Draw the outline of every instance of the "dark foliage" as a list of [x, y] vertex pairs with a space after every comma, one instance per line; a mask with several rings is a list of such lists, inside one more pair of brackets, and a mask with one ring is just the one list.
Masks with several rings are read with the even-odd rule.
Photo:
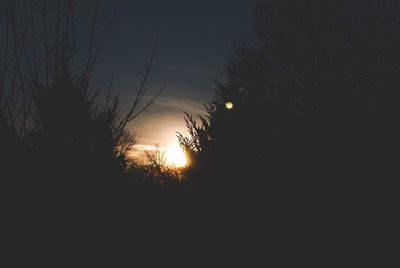
[[[208, 188], [234, 189], [238, 194], [244, 191], [267, 191], [263, 194], [294, 196], [330, 196], [335, 192], [362, 192], [364, 187], [370, 189], [380, 180], [387, 179], [393, 160], [391, 156], [399, 133], [399, 107], [396, 103], [398, 95], [400, 54], [398, 48], [400, 44], [399, 6], [397, 1], [286, 1], [259, 1], [254, 8], [254, 30], [256, 41], [252, 44], [236, 44], [230, 51], [223, 70], [225, 78], [221, 81], [216, 81], [217, 89], [215, 97], [208, 107], [208, 119], [201, 118], [201, 123], [198, 127], [190, 115], [186, 116], [190, 137], [179, 137], [181, 143], [191, 156], [194, 164], [192, 179]], [[226, 102], [233, 102], [233, 109], [225, 109]]]
[[[145, 86], [151, 75], [151, 67], [155, 54], [157, 42], [154, 47], [149, 61], [142, 74], [142, 79], [133, 102], [125, 114], [120, 113], [119, 96], [112, 95], [112, 83], [107, 91], [92, 91], [91, 84], [95, 65], [102, 49], [115, 14], [114, 12], [103, 32], [99, 35], [98, 24], [101, 1], [94, 1], [93, 14], [88, 14], [92, 17], [87, 44], [83, 44], [78, 40], [76, 10], [78, 4], [74, 1], [33, 1], [29, 3], [11, 0], [1, 4], [4, 8], [4, 29], [0, 32], [4, 37], [1, 44], [0, 59], [1, 66], [0, 79], [0, 165], [3, 189], [14, 189], [20, 197], [28, 194], [21, 189], [25, 188], [31, 193], [24, 198], [28, 199], [36, 195], [48, 194], [59, 200], [74, 200], [64, 195], [78, 194], [82, 198], [90, 198], [91, 194], [98, 195], [106, 195], [118, 189], [125, 189], [130, 162], [128, 154], [135, 142], [133, 135], [125, 129], [127, 124], [138, 116], [150, 106], [165, 87], [161, 88], [148, 100], [148, 91]], [[80, 48], [88, 46], [87, 52], [82, 53]]]
[[94, 252], [99, 249], [99, 242], [112, 245], [112, 238], [122, 236], [131, 226], [127, 221], [132, 219], [131, 211], [135, 211], [135, 205], [154, 190], [142, 182], [141, 174], [131, 166], [128, 154], [135, 142], [134, 136], [127, 130], [127, 124], [152, 105], [165, 86], [156, 91], [151, 98], [145, 85], [151, 75], [151, 68], [156, 49], [156, 44], [142, 74], [142, 80], [135, 92], [134, 100], [126, 113], [122, 115], [118, 95], [112, 95], [112, 84], [108, 90], [98, 91], [91, 90], [91, 80], [94, 74], [94, 68], [113, 19], [101, 35], [96, 32], [101, 1], [95, 1], [90, 28], [88, 50], [83, 52], [77, 48], [86, 47], [78, 42], [75, 12], [77, 1], [23, 1], [12, 0], [0, 3], [0, 12], [6, 15], [1, 18], [0, 43], [0, 178], [2, 230], [2, 244], [20, 257], [29, 253], [38, 256], [47, 251], [46, 261], [61, 251], [69, 252], [73, 249]]

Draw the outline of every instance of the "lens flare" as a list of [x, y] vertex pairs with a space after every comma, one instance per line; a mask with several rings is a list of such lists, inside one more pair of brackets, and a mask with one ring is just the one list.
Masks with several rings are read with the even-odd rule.
[[226, 109], [231, 110], [233, 107], [233, 103], [229, 101], [230, 102], [226, 102], [225, 105]]

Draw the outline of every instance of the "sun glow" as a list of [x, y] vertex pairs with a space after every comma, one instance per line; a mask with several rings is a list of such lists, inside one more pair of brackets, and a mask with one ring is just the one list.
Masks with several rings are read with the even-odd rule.
[[166, 160], [167, 164], [177, 167], [183, 167], [187, 165], [187, 160], [185, 155], [182, 149], [179, 145], [174, 145], [176, 146], [171, 146], [167, 148], [165, 152], [166, 156]]

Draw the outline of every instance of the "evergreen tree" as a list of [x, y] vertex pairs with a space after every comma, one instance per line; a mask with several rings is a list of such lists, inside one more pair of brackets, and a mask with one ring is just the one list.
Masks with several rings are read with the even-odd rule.
[[[190, 135], [187, 139], [180, 134], [181, 145], [194, 157], [192, 161], [202, 162], [203, 169], [216, 168], [207, 174], [214, 179], [211, 185], [226, 176], [231, 177], [222, 184], [237, 180], [242, 185], [268, 181], [291, 181], [291, 184], [316, 185], [318, 180], [326, 182], [337, 179], [344, 184], [365, 179], [365, 175], [376, 173], [388, 158], [382, 159], [382, 155], [388, 156], [398, 131], [398, 106], [395, 102], [400, 81], [399, 70], [400, 54], [397, 48], [400, 44], [399, 27], [399, 5], [397, 1], [335, 1], [295, 0], [273, 1], [266, 0], [256, 2], [253, 15], [255, 43], [236, 45], [230, 50], [223, 69], [224, 79], [217, 81], [216, 95], [208, 107], [208, 119], [197, 125], [188, 115]], [[200, 157], [206, 150], [207, 156]], [[205, 148], [215, 148], [211, 152]]]

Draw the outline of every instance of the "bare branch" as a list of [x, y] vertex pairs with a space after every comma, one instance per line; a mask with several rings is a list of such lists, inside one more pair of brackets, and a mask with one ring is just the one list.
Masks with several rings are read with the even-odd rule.
[[166, 87], [167, 85], [165, 84], [155, 93], [151, 99], [140, 108], [139, 107], [147, 91], [145, 86], [151, 76], [151, 72], [153, 63], [155, 57], [158, 44], [158, 38], [157, 38], [153, 47], [152, 53], [148, 63], [145, 66], [142, 76], [142, 80], [140, 84], [139, 88], [136, 92], [136, 96], [134, 101], [124, 118], [121, 121], [118, 127], [120, 130], [120, 134], [121, 136], [128, 122], [132, 121], [145, 111], [152, 105], [156, 102], [155, 101]]

